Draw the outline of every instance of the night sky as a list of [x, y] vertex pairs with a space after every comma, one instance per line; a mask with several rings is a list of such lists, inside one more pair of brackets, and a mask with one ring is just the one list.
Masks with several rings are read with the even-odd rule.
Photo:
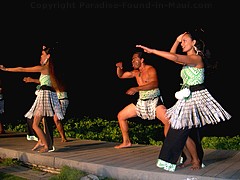
[[[206, 80], [209, 91], [233, 117], [230, 121], [205, 128], [206, 135], [234, 135], [239, 134], [239, 127], [237, 123], [239, 116], [236, 105], [238, 96], [235, 86], [237, 68], [232, 61], [237, 61], [233, 43], [237, 30], [234, 21], [236, 17], [232, 8], [235, 4], [217, 3], [210, 1], [198, 1], [177, 3], [173, 1], [145, 1], [136, 3], [120, 1], [85, 1], [67, 1], [62, 2], [54, 0], [55, 4], [48, 1], [33, 1], [4, 3], [1, 8], [7, 11], [2, 12], [1, 32], [2, 53], [1, 64], [10, 67], [22, 66], [23, 67], [37, 65], [39, 61], [42, 43], [49, 41], [57, 41], [61, 43], [63, 60], [62, 65], [66, 71], [68, 79], [70, 104], [68, 111], [68, 117], [81, 117], [85, 116], [105, 118], [111, 120], [116, 120], [117, 113], [126, 105], [137, 99], [138, 95], [130, 96], [125, 94], [127, 89], [136, 85], [135, 79], [121, 80], [117, 78], [115, 64], [119, 61], [123, 61], [125, 69], [131, 70], [131, 56], [137, 49], [135, 45], [140, 44], [159, 49], [168, 51], [178, 35], [189, 29], [201, 27], [205, 30], [207, 42], [213, 56], [219, 60], [219, 67], [215, 74]], [[18, 73], [0, 72], [5, 88], [6, 117], [9, 122], [14, 122], [18, 119], [24, 119], [24, 114], [30, 109], [35, 97], [35, 84], [26, 84], [21, 80], [26, 76], [39, 77], [38, 73]], [[159, 86], [166, 106], [171, 107], [176, 101], [174, 93], [179, 90], [181, 81], [180, 74], [181, 66], [154, 55], [147, 55], [145, 61], [157, 68], [159, 79]]]

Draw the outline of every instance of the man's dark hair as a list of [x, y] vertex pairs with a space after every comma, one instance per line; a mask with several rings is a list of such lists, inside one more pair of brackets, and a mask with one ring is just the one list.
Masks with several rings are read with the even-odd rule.
[[143, 53], [141, 52], [136, 52], [134, 53], [139, 55], [138, 56], [140, 59], [143, 58]]

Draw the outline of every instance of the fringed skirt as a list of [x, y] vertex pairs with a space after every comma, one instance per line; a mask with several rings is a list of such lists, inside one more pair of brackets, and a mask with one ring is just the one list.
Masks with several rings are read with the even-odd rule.
[[158, 105], [162, 105], [163, 104], [162, 97], [163, 96], [157, 96], [157, 97], [149, 99], [143, 99], [145, 100], [139, 99], [138, 100], [136, 105], [136, 109], [137, 115], [138, 116], [143, 119], [154, 120], [156, 117], [156, 108]]
[[[207, 124], [216, 124], [222, 121], [229, 120], [231, 117], [231, 115], [225, 111], [222, 107], [210, 94], [207, 89], [203, 88], [203, 89], [191, 92], [190, 96], [184, 99], [178, 100], [175, 105], [167, 110], [167, 116], [170, 120], [171, 126], [165, 139], [162, 147], [160, 151], [158, 160], [156, 165], [160, 168], [169, 171], [175, 171], [177, 165], [177, 161], [181, 155], [182, 151], [187, 139], [192, 131], [197, 130], [201, 127]], [[199, 144], [200, 149], [201, 143], [199, 139], [195, 144]], [[200, 160], [203, 158], [199, 156]], [[197, 155], [200, 156], [200, 154]]]
[[64, 117], [59, 100], [55, 91], [47, 90], [39, 90], [38, 94], [31, 108], [25, 115], [25, 117], [30, 119], [36, 115], [37, 116], [53, 117], [55, 113], [60, 121], [61, 120], [65, 118]]
[[65, 116], [69, 103], [69, 99], [65, 98], [63, 99], [59, 99], [61, 106], [64, 117]]
[[171, 127], [174, 129], [180, 129], [188, 127], [188, 128], [197, 127], [201, 127], [207, 124], [216, 124], [222, 121], [229, 120], [231, 117], [231, 115], [223, 109], [223, 108], [211, 95], [206, 88], [202, 90], [192, 92], [190, 96], [188, 98], [184, 99], [178, 100], [175, 105], [168, 109], [166, 114], [169, 119], [170, 119]]

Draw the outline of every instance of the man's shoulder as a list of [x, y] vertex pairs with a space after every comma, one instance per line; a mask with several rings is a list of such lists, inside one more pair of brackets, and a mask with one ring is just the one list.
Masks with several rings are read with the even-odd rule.
[[150, 70], [153, 69], [151, 70], [156, 70], [156, 68], [154, 66], [150, 65], [145, 65], [146, 68]]

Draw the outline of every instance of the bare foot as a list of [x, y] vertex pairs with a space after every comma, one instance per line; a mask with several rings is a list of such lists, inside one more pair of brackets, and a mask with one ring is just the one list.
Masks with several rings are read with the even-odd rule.
[[126, 143], [122, 143], [122, 144], [116, 146], [113, 148], [119, 149], [124, 148], [128, 148], [132, 146], [132, 144], [130, 143], [124, 144]]
[[188, 160], [188, 159], [184, 161], [184, 163], [178, 165], [179, 168], [184, 168], [190, 165], [191, 164], [191, 160]]
[[44, 146], [37, 152], [44, 153], [49, 151], [50, 150], [46, 147]]
[[32, 151], [34, 151], [44, 146], [44, 144], [38, 142], [32, 149]]
[[66, 139], [62, 139], [61, 142], [68, 142], [68, 140]]
[[193, 170], [199, 170], [201, 167], [200, 163], [198, 161], [196, 162], [192, 162], [192, 165], [190, 169]]

